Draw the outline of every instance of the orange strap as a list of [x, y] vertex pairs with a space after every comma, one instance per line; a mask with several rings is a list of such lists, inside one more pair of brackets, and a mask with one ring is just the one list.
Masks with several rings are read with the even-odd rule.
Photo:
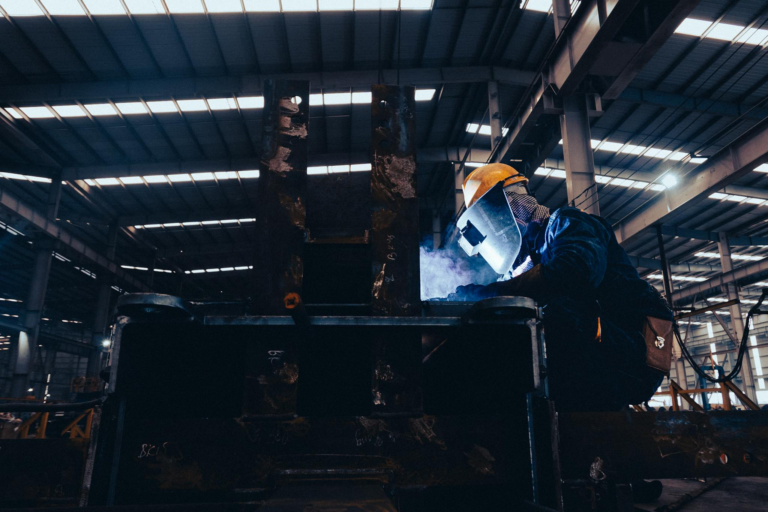
[[599, 344], [601, 341], [601, 324], [600, 317], [598, 317], [597, 320], [597, 330], [595, 338], [595, 339]]

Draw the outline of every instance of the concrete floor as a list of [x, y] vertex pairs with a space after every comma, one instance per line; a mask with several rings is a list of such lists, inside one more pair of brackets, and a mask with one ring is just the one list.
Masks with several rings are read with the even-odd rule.
[[[745, 512], [768, 512], [768, 478], [760, 477], [730, 477], [713, 486], [713, 478], [706, 482], [701, 482], [694, 480], [663, 480], [664, 492], [659, 500], [655, 503], [635, 505], [638, 510], [660, 512], [670, 510], [677, 510], [687, 512], [734, 511]], [[707, 486], [711, 487], [678, 508], [674, 505], [687, 495], [693, 495], [699, 492]]]

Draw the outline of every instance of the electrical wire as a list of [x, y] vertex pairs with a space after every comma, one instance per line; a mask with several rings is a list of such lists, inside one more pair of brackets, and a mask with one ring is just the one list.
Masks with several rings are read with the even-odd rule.
[[695, 362], [694, 357], [690, 352], [688, 348], [683, 341], [680, 334], [678, 325], [674, 321], [673, 328], [674, 332], [682, 353], [685, 358], [697, 374], [708, 381], [714, 383], [722, 383], [732, 381], [741, 371], [745, 354], [748, 347], [748, 343], [752, 319], [755, 314], [766, 314], [768, 311], [761, 311], [760, 308], [764, 300], [768, 294], [768, 289], [763, 289], [760, 297], [757, 303], [748, 312], [744, 329], [741, 341], [738, 347], [738, 352], [737, 357], [730, 372], [726, 375], [719, 377], [713, 377], [701, 368], [699, 364]]

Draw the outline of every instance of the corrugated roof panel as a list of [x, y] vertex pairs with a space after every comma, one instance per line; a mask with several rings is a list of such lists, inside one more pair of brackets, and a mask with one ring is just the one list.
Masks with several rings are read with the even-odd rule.
[[196, 16], [175, 15], [172, 19], [178, 30], [188, 54], [193, 64], [196, 75], [206, 76], [226, 74], [225, 60], [217, 38], [212, 29], [212, 25], [206, 17]]
[[61, 33], [44, 17], [16, 17], [14, 22], [40, 51], [45, 58], [64, 80], [70, 81], [87, 80], [93, 79], [93, 75], [85, 62], [81, 61]]
[[453, 38], [455, 38], [461, 28], [463, 17], [463, 11], [459, 9], [444, 9], [433, 12], [430, 20], [429, 35], [424, 50], [423, 66], [428, 67], [433, 67], [446, 65], [451, 60], [452, 44]]
[[451, 57], [451, 65], [462, 66], [476, 65], [481, 52], [486, 41], [495, 17], [494, 18], [495, 9], [484, 9], [476, 8], [474, 9], [468, 9], [462, 18], [462, 22], [457, 41], [454, 53]]
[[86, 18], [61, 16], [56, 19], [57, 23], [62, 30], [99, 80], [120, 79], [130, 78], [125, 72], [121, 62], [115, 56], [110, 49], [105, 40], [99, 32], [99, 27]]
[[241, 14], [219, 14], [210, 18], [215, 30], [216, 36], [222, 50], [228, 72], [234, 74], [258, 72], [258, 64], [253, 40], [249, 32], [247, 18]]
[[286, 54], [287, 50], [287, 44], [285, 28], [283, 22], [283, 15], [278, 13], [258, 13], [256, 14], [248, 14], [248, 18], [251, 24], [251, 29], [256, 47], [260, 69], [262, 73], [269, 73], [290, 71], [291, 65]]
[[296, 69], [313, 71], [321, 69], [323, 60], [321, 56], [322, 46], [320, 35], [320, 23], [316, 13], [293, 13], [284, 16], [288, 46], [290, 53], [290, 63]]
[[141, 31], [164, 75], [174, 77], [195, 75], [191, 66], [190, 59], [182, 42], [176, 33], [170, 19], [164, 16], [146, 15], [148, 16], [137, 16], [133, 18]]
[[160, 77], [163, 71], [154, 64], [152, 51], [142, 39], [142, 33], [131, 21], [127, 16], [98, 16], [93, 18], [101, 28], [109, 43], [114, 49], [120, 60], [134, 79]]

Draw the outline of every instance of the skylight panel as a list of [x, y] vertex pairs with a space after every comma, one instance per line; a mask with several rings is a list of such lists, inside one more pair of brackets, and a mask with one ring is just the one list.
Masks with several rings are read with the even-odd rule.
[[368, 10], [398, 10], [398, 0], [355, 0], [355, 10], [359, 11]]
[[195, 182], [200, 181], [211, 181], [215, 179], [215, 177], [213, 173], [209, 172], [203, 172], [199, 173], [192, 173], [191, 176]]
[[316, 0], [282, 0], [282, 7], [284, 12], [315, 12], [317, 9], [317, 4]]
[[42, 0], [43, 5], [50, 15], [84, 15], [85, 13], [80, 4], [77, 0]]
[[213, 99], [208, 99], [207, 101], [210, 109], [216, 111], [220, 110], [224, 110], [237, 109], [237, 104], [234, 98], [217, 98]]
[[467, 133], [477, 133], [479, 128], [480, 128], [480, 125], [473, 123], [469, 123], [466, 128]]
[[246, 11], [251, 12], [280, 12], [280, 0], [244, 0]]
[[143, 103], [139, 102], [125, 102], [123, 103], [117, 103], [115, 104], [120, 112], [125, 115], [148, 114], [147, 110]]
[[150, 109], [154, 113], [177, 113], [178, 111], [173, 101], [151, 101], [146, 103]]
[[204, 9], [201, 0], [165, 0], [170, 13], [178, 14], [199, 13], [203, 13]]
[[127, 185], [138, 184], [143, 184], [144, 180], [139, 176], [130, 176], [128, 177], [120, 177], [119, 179], [122, 183]]
[[218, 225], [220, 221], [216, 220], [210, 220], [208, 221], [202, 221], [201, 224], [204, 225]]
[[116, 111], [112, 105], [108, 103], [104, 103], [102, 104], [96, 104], [84, 105], [90, 114], [95, 117], [102, 116], [106, 116], [117, 115]]
[[764, 29], [760, 29], [750, 28], [743, 34], [738, 38], [737, 42], [749, 44], [754, 45], [765, 45], [768, 40], [768, 30]]
[[87, 115], [80, 106], [76, 105], [69, 105], [67, 106], [54, 106], [52, 107], [56, 112], [59, 116], [67, 118], [70, 117], [84, 117]]
[[415, 91], [415, 101], [430, 101], [433, 97], [435, 93], [435, 89], [423, 89]]
[[87, 10], [93, 15], [122, 15], [126, 14], [125, 9], [124, 9], [120, 0], [84, 0]]
[[535, 175], [544, 176], [548, 176], [551, 171], [551, 170], [547, 168], [539, 167], [534, 172]]
[[620, 153], [624, 153], [628, 154], [639, 155], [646, 151], [647, 147], [643, 146], [639, 146], [627, 144], [620, 150]]
[[672, 154], [670, 150], [659, 149], [651, 147], [646, 152], [643, 156], [654, 158], [659, 158], [663, 159]]
[[171, 174], [166, 177], [173, 183], [184, 182], [188, 182], [192, 181], [192, 177], [188, 174]]
[[351, 95], [351, 100], [352, 104], [370, 104], [372, 101], [372, 92], [353, 92]]
[[371, 171], [372, 167], [370, 163], [366, 163], [364, 164], [354, 164], [350, 166], [350, 171], [353, 172], [360, 172]]
[[162, 183], [168, 183], [166, 176], [162, 175], [152, 175], [150, 176], [145, 176], [143, 177], [146, 182], [151, 184]]
[[113, 178], [96, 178], [95, 180], [97, 184], [104, 186], [107, 186], [120, 185], [120, 181], [117, 180], [119, 179]]
[[191, 222], [183, 222], [182, 225], [184, 227], [198, 227], [202, 224], [198, 221], [193, 221]]
[[31, 119], [44, 118], [55, 118], [54, 114], [46, 107], [21, 107], [20, 109], [25, 115]]
[[559, 178], [563, 179], [566, 178], [566, 174], [565, 170], [553, 169], [550, 174], [549, 176], [552, 177]]
[[310, 175], [323, 175], [328, 174], [328, 170], [327, 166], [313, 166], [307, 168], [307, 174]]
[[351, 93], [327, 93], [323, 95], [324, 105], [338, 105], [351, 104]]
[[44, 15], [42, 11], [34, 0], [2, 0], [0, 3], [9, 16], [40, 16]]
[[522, 9], [538, 12], [548, 13], [552, 6], [552, 0], [521, 0], [520, 7]]
[[260, 170], [241, 170], [243, 171], [238, 171], [239, 178], [246, 179], [259, 178], [260, 174]]
[[717, 23], [712, 28], [706, 37], [725, 41], [732, 41], [743, 31], [745, 27], [741, 26], [723, 23]]
[[336, 165], [334, 166], [329, 166], [328, 169], [329, 174], [334, 173], [349, 173], [349, 165]]
[[600, 144], [600, 146], [596, 149], [605, 151], [618, 152], [623, 145], [622, 143], [605, 141]]
[[598, 183], [603, 184], [609, 183], [612, 178], [608, 176], [596, 175], [594, 180]]
[[700, 37], [710, 26], [712, 22], [690, 18], [687, 18], [676, 28], [675, 33]]
[[319, 11], [349, 11], [353, 10], [354, 6], [354, 0], [319, 0]]
[[322, 106], [323, 104], [323, 95], [321, 94], [310, 94], [310, 106]]
[[17, 119], [23, 119], [23, 117], [13, 108], [6, 108], [5, 110], [12, 118]]
[[207, 111], [208, 108], [205, 100], [178, 100], [177, 102], [182, 112], [192, 112]]
[[233, 179], [237, 179], [237, 172], [233, 171], [222, 171], [218, 172], [213, 173], [215, 174], [216, 179], [221, 180]]
[[168, 228], [181, 227], [181, 223], [175, 222], [171, 223], [164, 223], [163, 226], [164, 228]]
[[165, 13], [161, 0], [125, 0], [125, 3], [131, 13], [135, 15], [140, 14], [152, 14]]
[[209, 13], [242, 13], [242, 6], [240, 0], [205, 0], [206, 7]]
[[753, 170], [757, 172], [768, 173], [768, 164], [761, 164]]
[[252, 96], [248, 97], [237, 97], [237, 103], [241, 109], [255, 109], [264, 107], [264, 100], [263, 96]]
[[432, 0], [400, 0], [400, 6], [401, 10], [430, 10], [432, 7]]

